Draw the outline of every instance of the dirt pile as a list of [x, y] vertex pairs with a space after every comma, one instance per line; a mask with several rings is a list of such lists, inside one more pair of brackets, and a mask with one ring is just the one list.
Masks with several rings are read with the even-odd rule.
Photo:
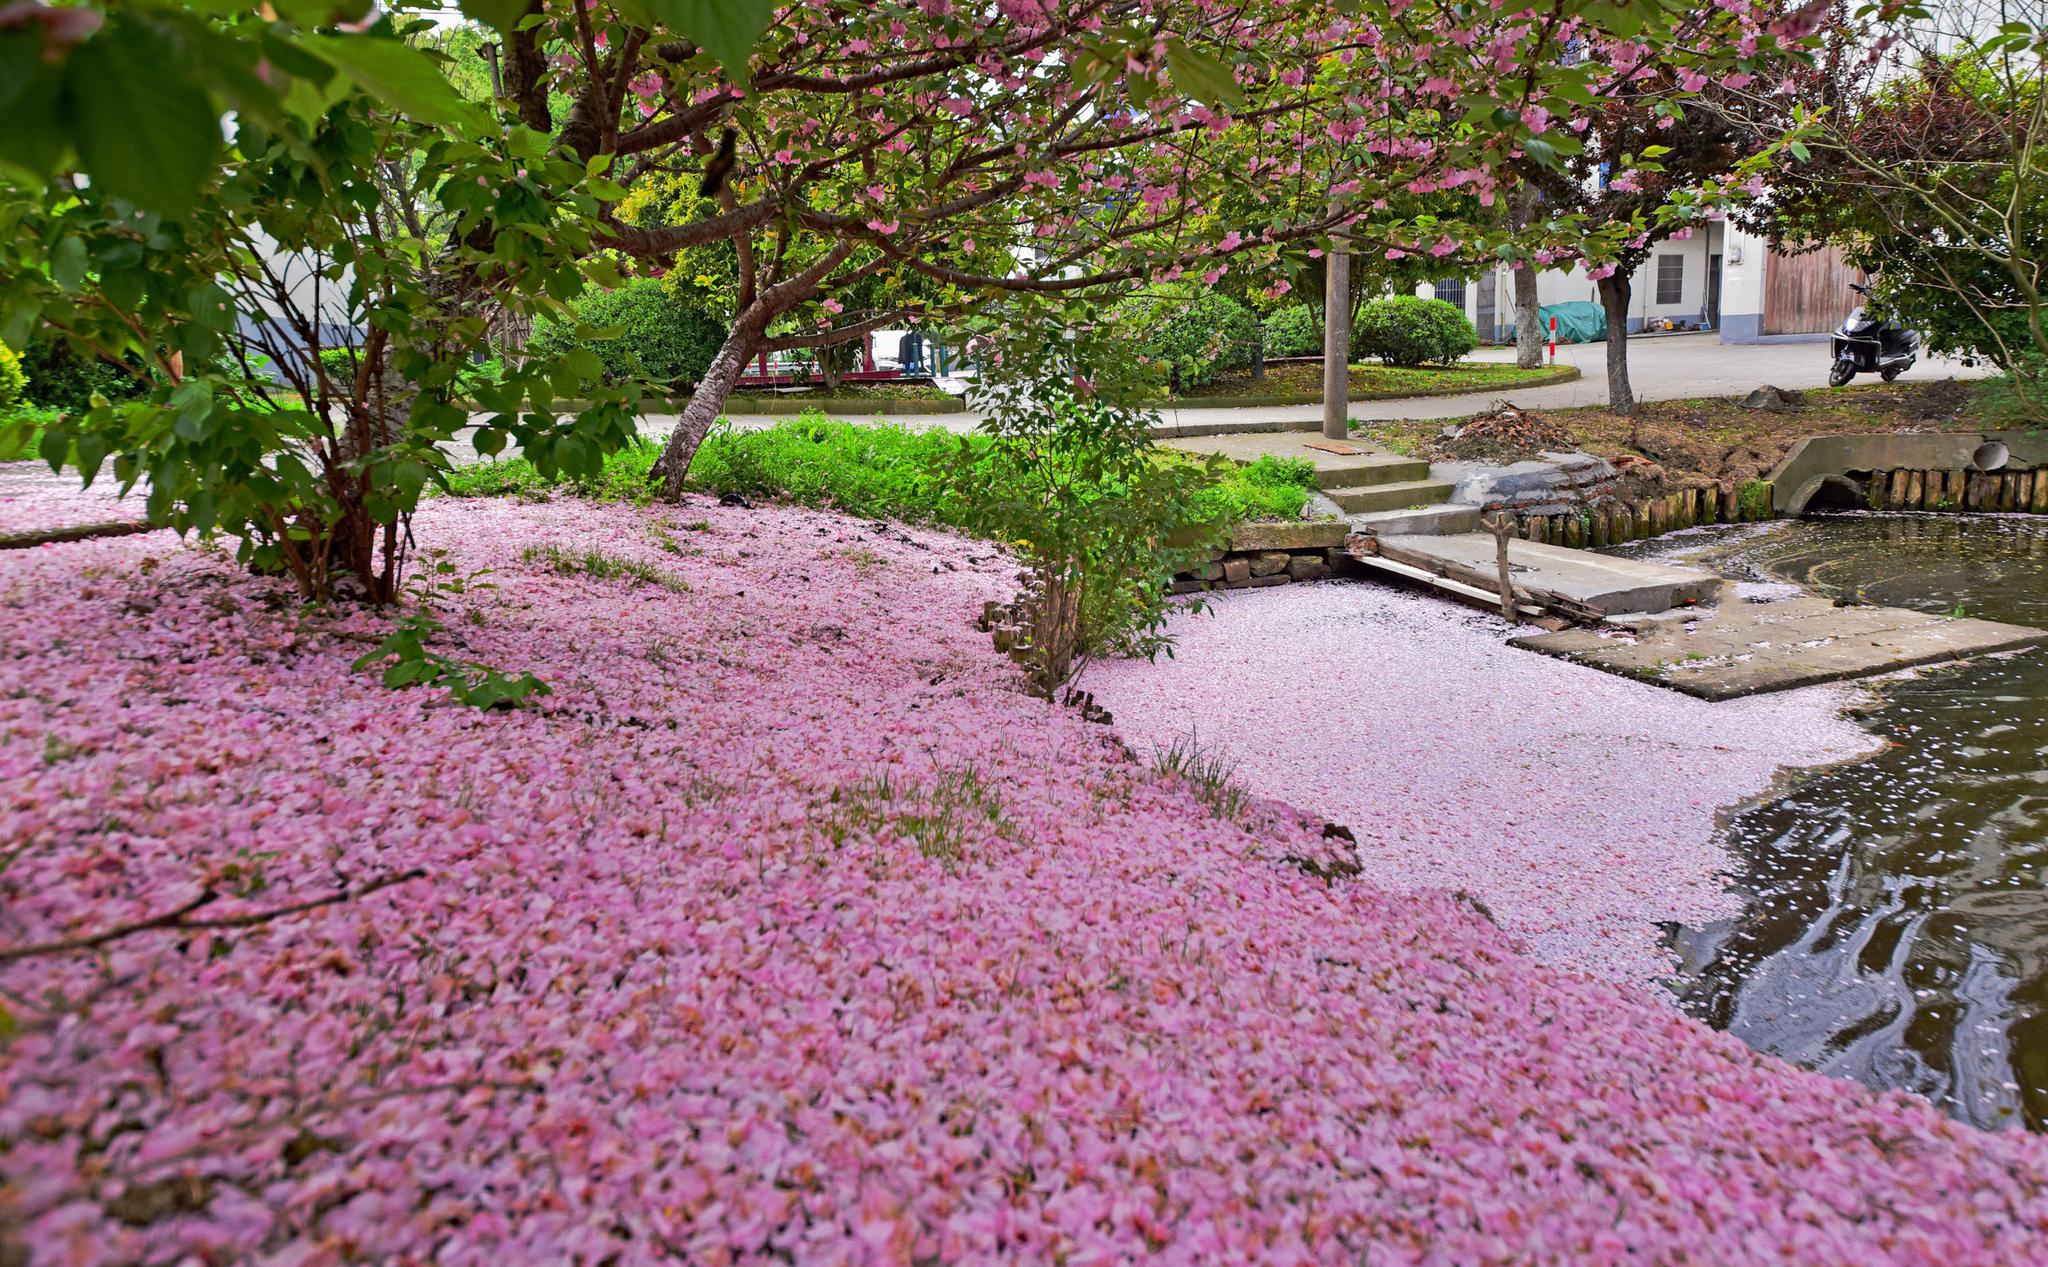
[[1478, 461], [1511, 461], [1547, 452], [1573, 452], [1579, 447], [1567, 427], [1505, 401], [1493, 412], [1478, 416], [1446, 432], [1436, 444], [1434, 456], [1441, 460]]

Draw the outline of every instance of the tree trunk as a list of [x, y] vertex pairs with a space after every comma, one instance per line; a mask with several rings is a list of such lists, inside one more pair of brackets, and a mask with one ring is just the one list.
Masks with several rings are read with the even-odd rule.
[[1599, 280], [1597, 284], [1607, 322], [1606, 363], [1610, 412], [1627, 415], [1633, 413], [1636, 404], [1629, 381], [1627, 361], [1628, 317], [1632, 288], [1629, 277], [1617, 271], [1614, 275]]
[[[1517, 366], [1525, 370], [1542, 366], [1546, 331], [1541, 318], [1537, 268], [1533, 263], [1525, 261], [1512, 270], [1514, 294], [1515, 323], [1517, 334]], [[1515, 229], [1525, 230], [1535, 223], [1541, 200], [1539, 192], [1534, 186], [1525, 184], [1516, 190], [1509, 202], [1510, 221]]]
[[1323, 412], [1322, 434], [1328, 438], [1343, 439], [1349, 436], [1348, 399], [1349, 378], [1348, 369], [1351, 336], [1351, 301], [1349, 281], [1349, 255], [1340, 239], [1333, 236], [1326, 259]]
[[1517, 355], [1517, 366], [1524, 369], [1538, 368], [1543, 364], [1545, 337], [1538, 296], [1538, 273], [1533, 265], [1525, 264], [1513, 269], [1513, 276]]
[[817, 349], [816, 356], [823, 387], [830, 394], [837, 394], [841, 386], [844, 367], [841, 361], [842, 346], [831, 346]]
[[679, 498], [696, 451], [721, 414], [727, 398], [755, 353], [759, 334], [744, 317], [735, 326], [700, 379], [651, 473], [660, 482], [663, 495], [672, 501]]

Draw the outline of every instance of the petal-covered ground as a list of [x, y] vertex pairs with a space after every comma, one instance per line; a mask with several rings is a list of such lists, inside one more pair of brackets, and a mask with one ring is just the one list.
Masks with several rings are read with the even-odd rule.
[[116, 482], [105, 472], [92, 488], [81, 488], [75, 473], [56, 474], [40, 462], [0, 462], [0, 536], [31, 531], [45, 531], [105, 522], [143, 520], [145, 513], [143, 495], [139, 493], [121, 499]]
[[[2048, 1141], [1961, 1128], [1920, 1103], [1790, 1069], [1620, 986], [1536, 965], [1465, 901], [1317, 878], [1294, 859], [1331, 860], [1318, 821], [1266, 804], [1224, 821], [1094, 725], [1030, 699], [969, 621], [1008, 570], [976, 544], [789, 510], [437, 504], [416, 530], [499, 584], [450, 602], [449, 648], [553, 684], [543, 708], [486, 715], [349, 671], [375, 620], [305, 608], [164, 533], [0, 556], [0, 947], [85, 936], [189, 906], [188, 922], [276, 909], [420, 870], [421, 877], [250, 927], [151, 929], [78, 953], [0, 963], [11, 1032], [0, 1052], [0, 1234], [39, 1263], [1157, 1262], [2010, 1264], [2048, 1245]], [[546, 543], [602, 548], [686, 579], [689, 590], [555, 573], [521, 554]]]
[[1496, 617], [1388, 586], [1335, 582], [1228, 594], [1202, 616], [1177, 618], [1175, 657], [1110, 663], [1091, 671], [1088, 684], [1132, 744], [1146, 750], [1196, 742], [1253, 791], [1323, 815], [1355, 832], [1366, 878], [1396, 888], [1436, 887], [1471, 893], [1543, 960], [1643, 984], [1672, 974], [1675, 960], [1660, 944], [1662, 921], [1699, 925], [1740, 911], [1728, 888], [1732, 861], [1714, 841], [1717, 812], [1767, 791], [1781, 768], [1839, 762], [1868, 752], [1877, 741], [1841, 714], [1853, 689], [1830, 686], [1714, 704], [1503, 645], [1508, 627]]

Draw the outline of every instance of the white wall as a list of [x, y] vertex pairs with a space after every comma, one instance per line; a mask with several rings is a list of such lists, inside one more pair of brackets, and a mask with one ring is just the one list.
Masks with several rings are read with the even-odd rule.
[[[1720, 309], [1725, 323], [1727, 315], [1761, 313], [1763, 259], [1766, 254], [1762, 241], [1723, 223], [1711, 223], [1695, 229], [1689, 238], [1659, 243], [1633, 279], [1629, 323], [1635, 330], [1663, 317], [1695, 324], [1705, 316], [1710, 256], [1718, 253], [1724, 258]], [[1600, 303], [1596, 282], [1576, 263], [1568, 269], [1547, 269], [1538, 274], [1538, 301], [1542, 305], [1576, 302]], [[1676, 303], [1657, 302], [1657, 281], [1660, 257], [1671, 255], [1683, 260], [1681, 290]], [[1513, 279], [1505, 268], [1493, 270], [1489, 278], [1496, 289], [1495, 313], [1502, 328], [1513, 321]], [[1467, 280], [1464, 311], [1477, 324], [1480, 287], [1490, 280], [1484, 275]], [[1434, 297], [1434, 285], [1425, 282], [1414, 289], [1418, 296]]]

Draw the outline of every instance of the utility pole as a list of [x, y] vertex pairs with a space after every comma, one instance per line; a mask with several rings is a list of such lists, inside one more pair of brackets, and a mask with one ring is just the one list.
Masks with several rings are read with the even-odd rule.
[[1324, 292], [1325, 319], [1322, 434], [1327, 438], [1344, 439], [1349, 437], [1348, 397], [1349, 376], [1348, 366], [1351, 337], [1350, 302], [1350, 257], [1343, 238], [1333, 231], [1325, 260], [1326, 272]]

